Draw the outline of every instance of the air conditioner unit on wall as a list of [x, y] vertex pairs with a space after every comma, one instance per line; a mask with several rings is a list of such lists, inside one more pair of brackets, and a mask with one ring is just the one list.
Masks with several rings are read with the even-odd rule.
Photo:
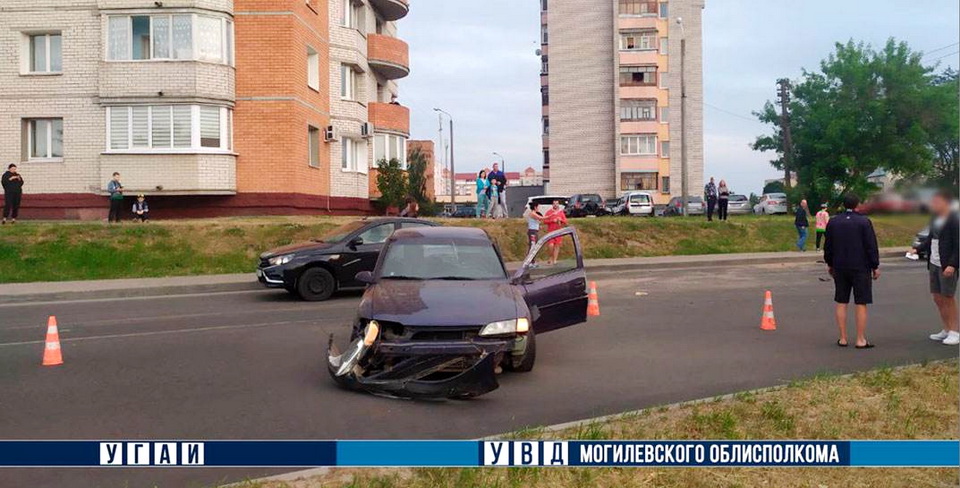
[[374, 127], [372, 123], [366, 122], [361, 125], [361, 136], [365, 138], [373, 137], [374, 132]]
[[324, 131], [324, 140], [327, 142], [332, 142], [338, 140], [334, 126], [330, 125]]

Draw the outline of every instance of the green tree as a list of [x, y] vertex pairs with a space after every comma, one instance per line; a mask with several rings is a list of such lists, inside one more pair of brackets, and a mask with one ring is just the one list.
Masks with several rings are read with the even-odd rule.
[[[890, 39], [880, 51], [862, 43], [837, 44], [835, 52], [822, 62], [818, 72], [804, 71], [800, 82], [796, 84], [790, 104], [790, 122], [794, 143], [793, 165], [798, 177], [798, 187], [792, 198], [807, 198], [813, 207], [822, 202], [837, 203], [843, 193], [851, 191], [865, 198], [877, 188], [867, 180], [868, 175], [881, 167], [890, 173], [909, 178], [929, 173], [934, 159], [931, 132], [935, 121], [943, 117], [943, 108], [933, 104], [933, 70], [921, 63], [922, 54], [911, 50], [905, 43]], [[762, 122], [776, 125], [772, 134], [760, 136], [753, 145], [757, 151], [776, 151], [779, 157], [771, 163], [781, 169], [782, 148], [778, 114], [770, 102], [757, 115]]]
[[931, 123], [931, 142], [935, 155], [930, 176], [930, 182], [937, 186], [951, 188], [956, 192], [960, 183], [960, 168], [958, 164], [960, 160], [960, 98], [958, 94], [960, 90], [960, 78], [957, 71], [948, 68], [945, 72], [935, 78], [931, 91], [931, 102], [933, 106], [942, 107], [942, 109], [935, 112], [937, 116]]
[[409, 154], [408, 159], [408, 194], [416, 200], [421, 206], [431, 203], [427, 197], [426, 185], [427, 183], [427, 177], [426, 173], [427, 167], [427, 160], [419, 147]]
[[378, 162], [377, 187], [381, 194], [381, 196], [379, 200], [385, 211], [391, 207], [400, 207], [403, 203], [407, 194], [407, 181], [399, 159], [393, 158], [389, 160], [382, 159]]
[[765, 185], [762, 191], [763, 194], [774, 193], [785, 193], [785, 184], [781, 181], [771, 181]]

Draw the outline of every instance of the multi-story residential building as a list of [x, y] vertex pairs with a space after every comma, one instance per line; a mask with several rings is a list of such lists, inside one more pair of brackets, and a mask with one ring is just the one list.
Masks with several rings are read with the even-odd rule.
[[0, 162], [17, 162], [26, 181], [23, 213], [25, 217], [98, 218], [105, 212], [105, 187], [113, 172], [120, 173], [127, 194], [146, 193], [157, 216], [283, 213], [356, 213], [370, 210], [367, 171], [378, 157], [404, 157], [409, 124], [409, 110], [396, 103], [397, 80], [409, 73], [407, 45], [395, 37], [395, 22], [408, 13], [407, 0], [87, 0], [6, 0], [0, 7], [0, 54], [17, 62], [0, 64]]
[[[705, 0], [613, 0], [585, 3], [572, 0], [541, 0], [541, 32], [544, 178], [549, 192], [555, 194], [598, 193], [606, 197], [618, 195], [624, 191], [641, 189], [653, 192], [657, 203], [663, 204], [681, 191], [682, 122], [686, 127], [689, 195], [700, 195], [703, 185], [702, 99], [702, 39], [701, 18]], [[687, 101], [686, 120], [681, 118], [681, 38], [686, 40], [685, 72]]]

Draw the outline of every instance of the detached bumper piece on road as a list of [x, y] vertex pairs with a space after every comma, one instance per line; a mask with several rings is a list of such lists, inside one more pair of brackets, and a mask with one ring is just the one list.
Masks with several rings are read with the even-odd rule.
[[379, 328], [368, 326], [363, 336], [354, 341], [343, 354], [334, 344], [332, 334], [329, 343], [327, 364], [330, 375], [339, 385], [348, 389], [401, 398], [427, 399], [472, 398], [492, 391], [500, 387], [496, 377], [495, 368], [504, 351], [508, 350], [508, 342], [484, 343], [482, 347], [469, 341], [454, 341], [421, 343], [380, 341]]

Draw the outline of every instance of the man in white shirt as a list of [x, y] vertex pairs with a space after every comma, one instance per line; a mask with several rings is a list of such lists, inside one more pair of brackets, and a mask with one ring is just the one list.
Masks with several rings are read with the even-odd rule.
[[938, 333], [930, 335], [931, 340], [939, 341], [946, 345], [957, 346], [960, 342], [960, 330], [958, 330], [958, 308], [955, 296], [958, 282], [958, 268], [960, 257], [958, 246], [960, 239], [960, 224], [957, 213], [951, 210], [953, 195], [946, 190], [936, 193], [931, 203], [931, 209], [933, 213], [928, 236], [920, 246], [929, 257], [928, 265], [931, 293], [943, 323], [943, 329]]

